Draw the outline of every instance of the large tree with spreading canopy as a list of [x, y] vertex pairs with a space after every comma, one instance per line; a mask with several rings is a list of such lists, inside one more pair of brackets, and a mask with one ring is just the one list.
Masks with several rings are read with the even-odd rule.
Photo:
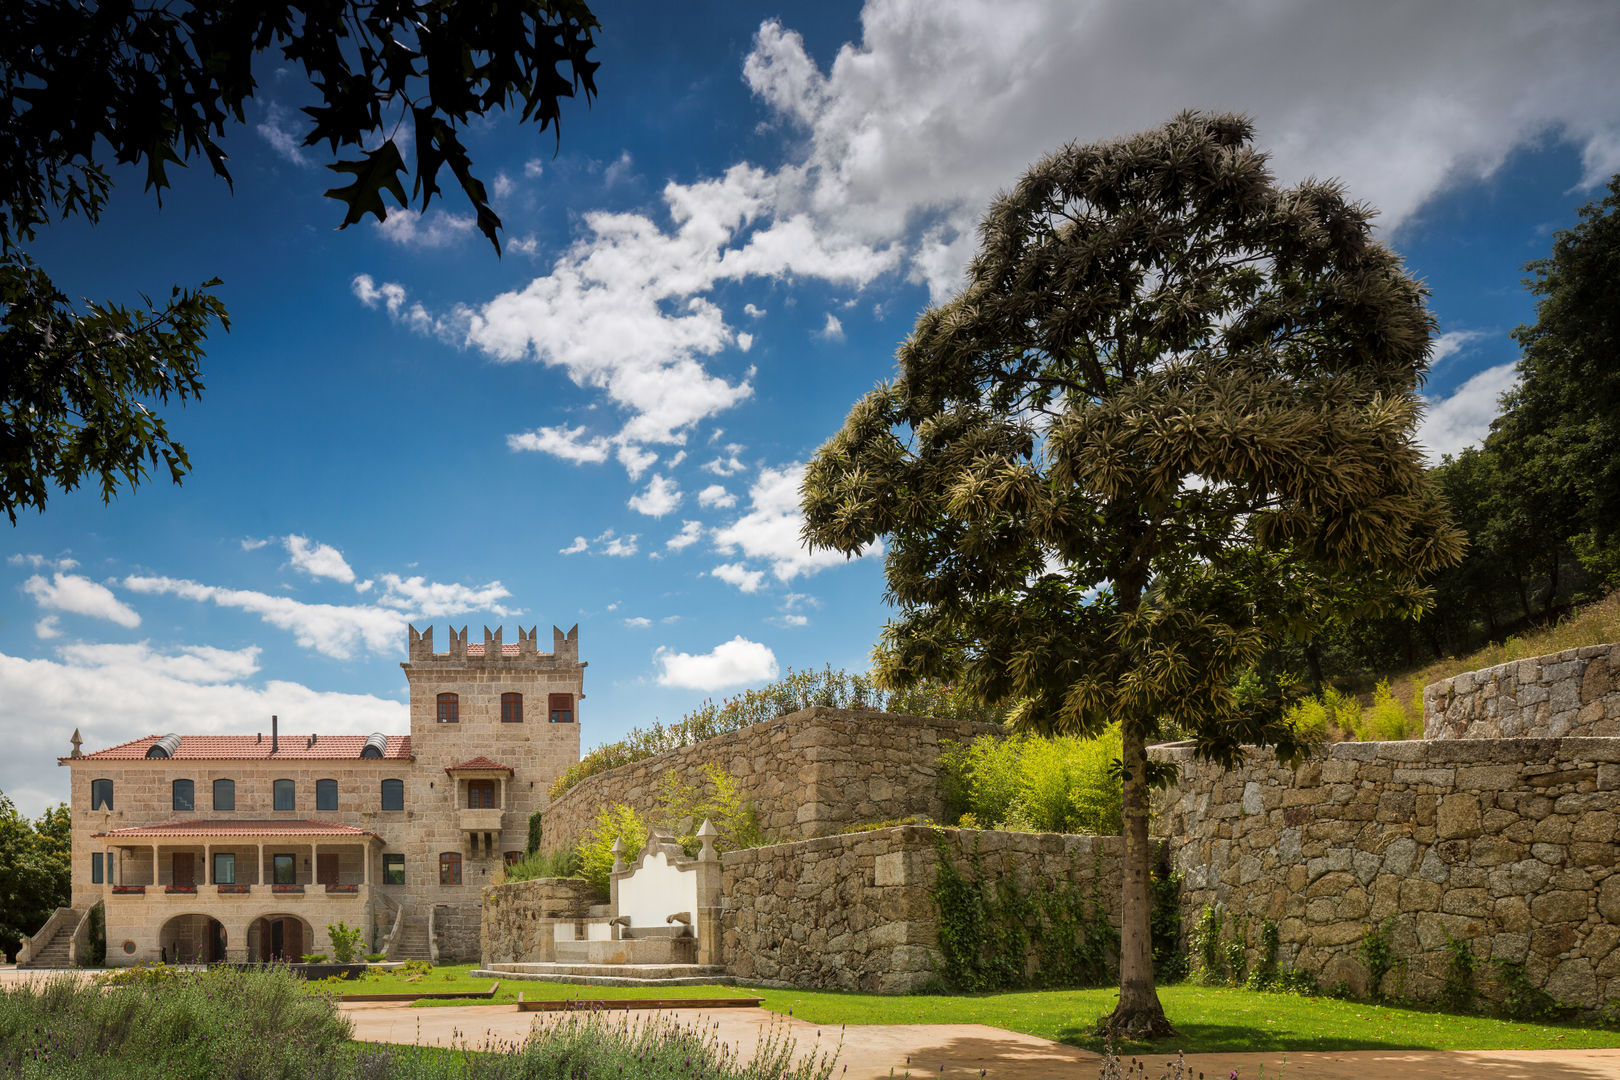
[[875, 653], [879, 676], [891, 685], [954, 678], [988, 701], [1007, 704], [1012, 725], [1036, 732], [1090, 734], [1121, 723], [1124, 832], [1120, 1003], [1105, 1028], [1137, 1036], [1171, 1031], [1154, 990], [1149, 924], [1148, 791], [1162, 776], [1145, 749], [1169, 727], [1192, 734], [1201, 757], [1231, 765], [1247, 744], [1272, 744], [1285, 759], [1303, 752], [1268, 699], [1238, 693], [1239, 676], [1326, 588], [1420, 606], [1419, 574], [1458, 559], [1463, 545], [1425, 471], [1414, 433], [1433, 328], [1423, 289], [1373, 234], [1370, 208], [1350, 201], [1338, 183], [1312, 180], [1288, 189], [1274, 182], [1247, 117], [1189, 112], [1156, 129], [1118, 141], [1066, 146], [1038, 162], [989, 208], [962, 293], [922, 313], [899, 353], [899, 376], [865, 396], [809, 465], [803, 490], [807, 543], [852, 554], [885, 537], [887, 597], [898, 610]]

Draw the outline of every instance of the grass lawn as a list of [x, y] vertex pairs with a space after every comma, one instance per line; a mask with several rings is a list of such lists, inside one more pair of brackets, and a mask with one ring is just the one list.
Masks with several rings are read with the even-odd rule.
[[[1159, 987], [1161, 1002], [1183, 1036], [1177, 1040], [1120, 1047], [1129, 1052], [1318, 1051], [1370, 1049], [1515, 1049], [1620, 1047], [1620, 1032], [1591, 1027], [1530, 1023], [1336, 1000], [1184, 984]], [[821, 1025], [862, 1024], [983, 1023], [1097, 1050], [1102, 1044], [1090, 1034], [1097, 1018], [1112, 1010], [1118, 992], [1111, 988], [967, 995], [884, 995], [703, 985], [652, 989], [510, 980], [502, 982], [496, 1001], [539, 1000], [758, 996], [766, 1008]], [[410, 984], [396, 976], [377, 976], [343, 985], [353, 993], [429, 992], [488, 989], [490, 980], [469, 978], [470, 965], [442, 966]], [[423, 1001], [421, 1007], [467, 1003]]]

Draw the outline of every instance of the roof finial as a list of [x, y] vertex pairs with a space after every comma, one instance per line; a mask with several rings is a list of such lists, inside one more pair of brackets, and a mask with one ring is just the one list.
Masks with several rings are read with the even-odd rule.
[[76, 727], [70, 740], [72, 747], [70, 758], [80, 758], [83, 756], [81, 751], [82, 739], [79, 731]]

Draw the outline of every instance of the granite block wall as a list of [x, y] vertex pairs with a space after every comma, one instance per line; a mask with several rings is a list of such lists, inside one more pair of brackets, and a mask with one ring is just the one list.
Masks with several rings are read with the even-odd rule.
[[552, 919], [584, 919], [597, 898], [595, 889], [583, 879], [537, 879], [490, 886], [483, 889], [481, 937], [479, 953], [484, 964], [508, 962], [544, 962], [553, 957]]
[[543, 813], [543, 848], [551, 852], [571, 847], [592, 827], [603, 806], [622, 802], [644, 813], [656, 806], [659, 777], [671, 769], [687, 784], [701, 784], [705, 767], [717, 763], [736, 780], [742, 797], [756, 807], [768, 837], [786, 841], [833, 834], [848, 826], [922, 815], [938, 820], [944, 812], [937, 767], [940, 745], [945, 740], [967, 741], [981, 734], [1001, 734], [999, 726], [903, 715], [813, 707], [589, 777], [552, 802]]
[[1620, 646], [1609, 644], [1578, 648], [1459, 675], [1424, 688], [1425, 739], [1484, 739], [1488, 738], [1620, 736]]

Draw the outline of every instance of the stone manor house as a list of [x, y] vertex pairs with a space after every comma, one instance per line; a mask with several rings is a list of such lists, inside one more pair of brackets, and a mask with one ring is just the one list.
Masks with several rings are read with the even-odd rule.
[[539, 652], [535, 627], [509, 643], [487, 628], [480, 644], [451, 629], [447, 652], [434, 652], [432, 630], [408, 632], [410, 734], [334, 735], [284, 733], [273, 716], [268, 731], [251, 735], [152, 735], [92, 753], [59, 758], [72, 772], [72, 907], [59, 910], [29, 949], [36, 966], [67, 965], [88, 943], [88, 912], [99, 903], [104, 909], [108, 964], [260, 960], [331, 951], [327, 925], [342, 922], [365, 931], [364, 948], [399, 958], [477, 958], [481, 888], [525, 848], [528, 820], [560, 773], [578, 760], [583, 669], [576, 626], [566, 634], [555, 628], [553, 652]]

